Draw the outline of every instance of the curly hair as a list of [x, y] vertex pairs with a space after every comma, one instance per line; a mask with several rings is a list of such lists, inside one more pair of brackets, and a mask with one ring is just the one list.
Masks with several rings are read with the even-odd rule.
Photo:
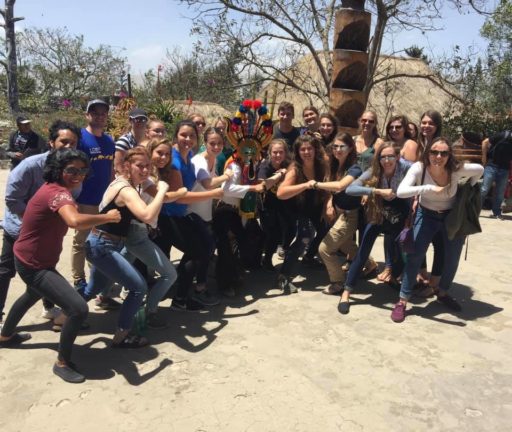
[[[356, 163], [357, 157], [357, 153], [353, 137], [349, 134], [343, 132], [339, 132], [334, 138], [330, 145], [330, 151], [328, 152], [329, 158], [329, 181], [334, 181], [338, 180], [344, 176], [348, 168]], [[332, 145], [337, 141], [341, 141], [350, 147], [350, 151], [347, 156], [342, 166], [338, 160], [333, 154], [332, 149]]]
[[45, 162], [43, 170], [43, 179], [49, 183], [60, 183], [62, 179], [62, 174], [67, 165], [76, 160], [83, 162], [86, 168], [89, 168], [90, 164], [89, 160], [85, 153], [79, 150], [67, 148], [55, 150], [50, 152]]
[[49, 141], [54, 142], [59, 136], [59, 130], [70, 130], [74, 134], [75, 134], [77, 138], [77, 142], [79, 142], [81, 138], [81, 132], [80, 128], [73, 123], [66, 121], [58, 119], [51, 124], [49, 128]]

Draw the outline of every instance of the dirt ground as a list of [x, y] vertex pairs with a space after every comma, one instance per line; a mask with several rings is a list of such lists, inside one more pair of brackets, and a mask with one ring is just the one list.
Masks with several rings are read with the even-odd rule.
[[[318, 292], [327, 282], [325, 271], [309, 270], [296, 279], [302, 289], [298, 294], [283, 296], [275, 288], [275, 276], [260, 272], [247, 274], [245, 285], [234, 299], [226, 299], [205, 313], [172, 312], [165, 301], [158, 312], [170, 322], [168, 328], [148, 333], [152, 346], [137, 350], [113, 350], [109, 346], [118, 313], [91, 310], [88, 321], [92, 326], [77, 338], [74, 359], [88, 379], [84, 384], [70, 385], [54, 376], [51, 369], [59, 336], [51, 331], [48, 321], [40, 318], [41, 304], [36, 305], [22, 321], [20, 330], [32, 332], [32, 339], [18, 349], [0, 349], [0, 430], [5, 431], [134, 431], [139, 430], [176, 432], [199, 431], [326, 431], [512, 431], [512, 319], [511, 272], [512, 224], [510, 215], [505, 221], [493, 220], [485, 210], [481, 219], [483, 233], [470, 237], [467, 261], [461, 260], [452, 294], [462, 303], [463, 311], [454, 315], [432, 300], [415, 300], [404, 324], [394, 324], [389, 317], [398, 292], [374, 280], [360, 283], [349, 315], [341, 316], [336, 309], [338, 299]], [[69, 278], [71, 231], [66, 237], [59, 269]], [[19, 277], [14, 279], [9, 292], [8, 307], [24, 289]], [[382, 243], [380, 238], [374, 249], [374, 257], [382, 262]], [[8, 171], [0, 171], [0, 190], [3, 194]]]

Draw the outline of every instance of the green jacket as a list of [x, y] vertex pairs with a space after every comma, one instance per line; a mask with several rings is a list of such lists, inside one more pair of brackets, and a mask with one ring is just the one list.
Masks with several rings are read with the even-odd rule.
[[459, 182], [456, 197], [456, 202], [445, 219], [445, 224], [449, 240], [457, 238], [462, 238], [468, 235], [482, 232], [479, 220], [479, 216], [482, 208], [480, 187], [478, 183], [472, 186], [469, 179], [461, 179]]

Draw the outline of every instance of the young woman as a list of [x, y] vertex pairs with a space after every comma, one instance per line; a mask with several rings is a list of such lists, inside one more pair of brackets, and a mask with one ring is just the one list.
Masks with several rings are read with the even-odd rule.
[[166, 137], [167, 133], [165, 125], [161, 120], [155, 119], [150, 119], [147, 124], [144, 140], [139, 144], [146, 148], [150, 140], [158, 139], [162, 139]]
[[320, 244], [318, 251], [328, 271], [331, 286], [322, 291], [326, 294], [337, 294], [341, 292], [345, 278], [345, 274], [342, 268], [342, 258], [337, 254], [340, 250], [346, 257], [347, 261], [353, 261], [357, 252], [357, 246], [354, 239], [354, 235], [358, 224], [358, 210], [361, 204], [361, 198], [347, 195], [345, 191], [348, 186], [362, 174], [361, 169], [355, 164], [356, 158], [355, 144], [352, 137], [345, 133], [339, 133], [331, 145], [331, 152], [329, 159], [328, 182], [317, 182], [316, 189], [328, 191], [332, 193], [326, 204], [326, 215], [329, 222], [333, 223], [329, 231]]
[[421, 147], [420, 151], [421, 155], [425, 149], [426, 149], [427, 145], [431, 144], [434, 139], [441, 136], [442, 132], [442, 117], [440, 113], [436, 111], [432, 110], [428, 110], [422, 114], [420, 122], [420, 133], [418, 138], [418, 142]]
[[448, 239], [444, 220], [454, 203], [459, 179], [465, 177], [469, 178], [472, 184], [476, 183], [483, 174], [483, 167], [478, 164], [460, 164], [454, 157], [450, 143], [446, 138], [440, 137], [427, 144], [422, 160], [413, 165], [399, 186], [397, 193], [398, 197], [406, 198], [419, 195], [419, 205], [414, 223], [414, 253], [408, 253], [406, 257], [406, 264], [402, 281], [399, 301], [392, 310], [391, 319], [395, 322], [401, 322], [405, 319], [407, 302], [411, 296], [417, 273], [426, 253], [429, 244], [437, 233], [441, 234], [444, 253], [443, 269], [438, 290], [436, 290], [437, 300], [450, 309], [456, 311], [461, 310], [460, 305], [448, 293], [456, 273], [464, 240], [464, 238]]
[[383, 140], [379, 137], [377, 119], [377, 115], [374, 111], [366, 110], [359, 119], [359, 134], [353, 138], [356, 144], [357, 158], [357, 162], [364, 173], [371, 165], [375, 153], [383, 142]]
[[332, 142], [337, 133], [338, 129], [338, 125], [337, 121], [335, 117], [328, 113], [322, 113], [319, 118], [319, 126], [318, 130], [321, 134], [324, 148]]
[[[202, 192], [191, 192], [197, 180], [192, 160], [192, 149], [197, 146], [198, 134], [196, 125], [191, 120], [183, 120], [177, 124], [173, 139], [174, 144], [168, 165], [160, 169], [160, 173], [173, 191], [185, 187], [188, 191], [186, 195], [175, 202], [163, 205], [158, 222], [159, 234], [154, 240], [168, 257], [172, 246], [182, 251], [183, 256], [178, 267], [177, 291], [174, 296], [171, 308], [179, 310], [200, 310], [205, 306], [212, 306], [218, 304], [218, 300], [209, 294], [206, 288], [206, 272], [215, 248], [214, 240], [205, 222], [196, 213], [187, 213], [189, 204], [199, 201], [222, 197], [223, 193], [222, 189], [214, 189]], [[193, 278], [197, 275], [196, 289], [192, 290]]]
[[407, 125], [407, 129], [409, 134], [410, 139], [417, 141], [419, 133], [418, 127], [415, 123], [411, 122], [410, 121]]
[[188, 120], [194, 123], [197, 129], [198, 139], [196, 145], [192, 150], [194, 154], [198, 152], [201, 152], [205, 150], [204, 146], [204, 142], [202, 142], [202, 135], [204, 130], [206, 126], [206, 122], [205, 117], [201, 114], [197, 113], [193, 113], [188, 116]]
[[16, 269], [27, 286], [25, 293], [14, 303], [1, 330], [0, 339], [0, 347], [14, 346], [31, 338], [30, 334], [15, 333], [16, 326], [30, 308], [43, 296], [59, 306], [67, 317], [61, 331], [57, 360], [53, 367], [53, 372], [65, 381], [76, 383], [82, 382], [86, 379], [76, 368], [71, 359], [73, 344], [78, 332], [88, 313], [87, 304], [77, 291], [57, 272], [56, 268], [62, 248], [62, 242], [68, 228], [85, 229], [104, 223], [117, 223], [121, 219], [119, 211], [114, 209], [100, 215], [79, 214], [70, 191], [80, 186], [88, 172], [89, 162], [85, 154], [73, 149], [62, 149], [51, 153], [46, 160], [43, 177], [46, 182], [29, 201], [24, 216], [20, 235], [14, 246], [15, 263]]
[[[381, 232], [396, 238], [402, 229], [409, 212], [410, 204], [408, 199], [397, 198], [396, 193], [398, 187], [410, 166], [410, 162], [400, 159], [399, 150], [392, 142], [386, 142], [381, 145], [376, 153], [370, 169], [365, 172], [347, 188], [347, 194], [357, 196], [368, 196], [370, 201], [368, 205], [372, 210], [368, 216], [368, 220], [356, 258], [351, 264], [345, 284], [345, 289], [342, 294], [338, 308], [339, 312], [343, 314], [349, 313], [350, 303], [350, 295], [356, 285], [360, 271], [368, 258], [377, 237]], [[403, 263], [397, 247], [393, 243], [393, 249], [387, 251], [393, 263], [393, 278], [397, 277], [402, 273]]]
[[139, 188], [150, 175], [150, 161], [146, 150], [140, 146], [126, 151], [122, 173], [109, 186], [105, 192], [99, 207], [100, 213], [105, 213], [111, 209], [118, 209], [121, 214], [121, 220], [119, 224], [103, 224], [91, 230], [86, 242], [86, 257], [92, 265], [90, 279], [84, 293], [86, 299], [92, 298], [102, 290], [106, 285], [117, 282], [130, 292], [121, 307], [118, 323], [118, 327], [113, 338], [112, 346], [118, 348], [134, 348], [146, 345], [148, 341], [142, 337], [130, 334], [134, 318], [142, 303], [147, 290], [147, 284], [145, 280], [126, 258], [121, 254], [134, 219], [138, 220], [144, 223], [151, 223], [159, 213], [169, 185], [164, 182], [158, 182], [158, 190], [154, 199], [150, 204], [146, 204], [139, 195]]
[[319, 111], [315, 107], [310, 105], [303, 109], [303, 114], [304, 127], [302, 133], [305, 133], [306, 131], [313, 132], [317, 132], [320, 125]]
[[[286, 251], [283, 265], [278, 276], [278, 285], [281, 290], [287, 292], [297, 292], [297, 288], [293, 285], [292, 281], [298, 259], [308, 245], [307, 254], [303, 257], [303, 262], [313, 261], [318, 250], [318, 246], [327, 232], [327, 228], [322, 220], [322, 213], [326, 194], [316, 189], [317, 184], [324, 180], [326, 171], [324, 151], [320, 139], [309, 135], [301, 135], [294, 143], [293, 161], [277, 191], [277, 197], [282, 200], [287, 200], [295, 197], [298, 218], [297, 229], [294, 242]], [[312, 242], [313, 235], [313, 226], [317, 234]]]
[[404, 115], [396, 115], [391, 117], [386, 126], [386, 140], [392, 142], [400, 148], [400, 154], [402, 158], [412, 162], [417, 161], [421, 155], [420, 154], [420, 147], [417, 142], [411, 139], [407, 128], [408, 120]]
[[276, 194], [279, 183], [283, 180], [290, 162], [290, 158], [288, 152], [288, 148], [285, 141], [280, 139], [273, 139], [268, 146], [268, 157], [260, 165], [258, 172], [258, 179], [262, 181], [264, 185], [264, 192], [259, 203], [259, 212], [262, 228], [265, 236], [264, 245], [264, 257], [262, 263], [263, 268], [268, 271], [274, 271], [275, 269], [272, 263], [272, 258], [279, 244], [289, 245], [293, 239], [295, 232], [295, 227], [293, 222], [295, 218], [293, 204], [290, 200], [286, 201], [282, 201], [277, 198]]

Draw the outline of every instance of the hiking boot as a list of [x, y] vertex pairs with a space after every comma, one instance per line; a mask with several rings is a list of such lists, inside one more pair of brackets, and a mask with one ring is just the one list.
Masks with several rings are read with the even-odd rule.
[[406, 310], [406, 306], [404, 303], [398, 302], [394, 307], [391, 316], [392, 321], [399, 323], [403, 322], [405, 320]]

